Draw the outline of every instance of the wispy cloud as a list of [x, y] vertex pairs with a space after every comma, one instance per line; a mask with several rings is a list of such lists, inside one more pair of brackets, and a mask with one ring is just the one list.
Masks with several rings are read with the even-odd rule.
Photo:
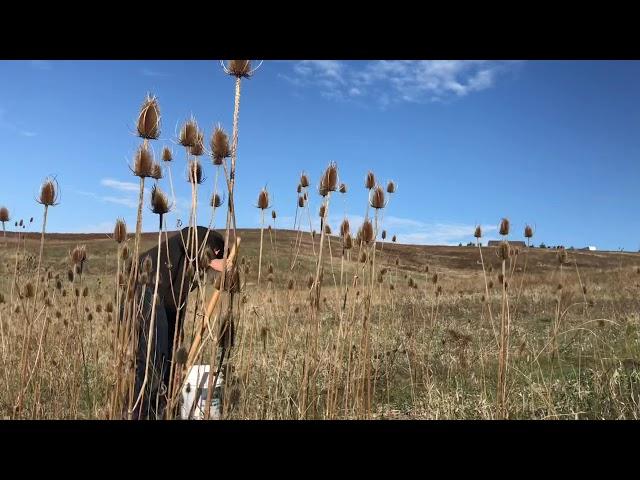
[[22, 129], [14, 122], [7, 118], [7, 110], [3, 108], [0, 108], [0, 129], [8, 130], [22, 136], [27, 137], [33, 137], [37, 135], [35, 132], [27, 130]]
[[138, 184], [131, 182], [124, 182], [109, 178], [103, 178], [100, 183], [104, 186], [107, 187], [122, 191], [131, 192], [138, 192], [140, 188]]
[[73, 229], [68, 233], [99, 233], [112, 234], [114, 227], [114, 221], [102, 221], [104, 222], [94, 223]]
[[499, 76], [511, 69], [516, 62], [444, 60], [416, 61], [360, 61], [347, 63], [333, 60], [311, 61], [305, 60], [294, 63], [289, 74], [280, 74], [281, 77], [298, 87], [312, 87], [318, 89], [323, 97], [337, 100], [366, 99], [373, 100], [383, 107], [391, 104], [404, 102], [421, 103], [433, 102], [462, 97], [494, 86]]
[[151, 69], [146, 68], [142, 68], [140, 71], [141, 74], [145, 76], [152, 77], [169, 77], [172, 75], [171, 74]]
[[29, 63], [32, 68], [40, 70], [50, 70], [54, 67], [53, 66], [52, 62], [47, 60], [31, 60]]

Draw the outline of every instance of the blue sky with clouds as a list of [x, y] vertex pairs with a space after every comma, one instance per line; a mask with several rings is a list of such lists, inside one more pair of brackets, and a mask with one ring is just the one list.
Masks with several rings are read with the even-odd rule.
[[[237, 213], [239, 226], [254, 227], [260, 222], [255, 200], [261, 187], [268, 186], [280, 226], [291, 227], [295, 213], [297, 176], [305, 168], [315, 184], [329, 161], [337, 161], [341, 179], [350, 187], [346, 199], [339, 195], [332, 202], [330, 223], [336, 229], [345, 212], [357, 221], [365, 214], [367, 196], [363, 184], [366, 171], [371, 168], [382, 183], [393, 178], [399, 187], [385, 214], [384, 227], [404, 243], [455, 244], [471, 240], [474, 224], [483, 224], [488, 238], [496, 238], [496, 226], [503, 215], [511, 219], [515, 238], [520, 238], [525, 222], [536, 226], [535, 242], [629, 250], [640, 249], [640, 222], [636, 207], [640, 174], [640, 61], [265, 61], [255, 77], [243, 82], [237, 173]], [[190, 190], [185, 178], [185, 156], [174, 141], [178, 127], [192, 113], [209, 137], [217, 121], [230, 133], [233, 113], [233, 80], [225, 75], [216, 61], [0, 61], [0, 154], [4, 167], [0, 204], [8, 206], [15, 218], [41, 217], [41, 208], [34, 200], [43, 177], [56, 174], [61, 188], [61, 203], [50, 212], [49, 230], [63, 232], [110, 231], [118, 215], [134, 226], [137, 183], [128, 166], [140, 141], [133, 133], [139, 106], [148, 91], [158, 96], [163, 117], [161, 140], [152, 143], [157, 153], [165, 145], [172, 146], [176, 158], [171, 167], [178, 205], [167, 221], [172, 228], [180, 217], [186, 224]], [[200, 195], [208, 200], [213, 189], [214, 167], [204, 160], [206, 179]], [[144, 228], [154, 229], [155, 217], [146, 208]], [[199, 213], [200, 223], [208, 224], [209, 212], [204, 204]], [[319, 197], [312, 197], [312, 212], [316, 217]], [[166, 178], [160, 184], [169, 192]]]

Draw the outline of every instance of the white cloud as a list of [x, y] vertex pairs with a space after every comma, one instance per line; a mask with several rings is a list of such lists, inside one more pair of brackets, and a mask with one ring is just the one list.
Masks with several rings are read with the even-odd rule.
[[104, 186], [118, 190], [122, 191], [133, 192], [139, 192], [140, 187], [139, 184], [131, 182], [124, 182], [109, 178], [103, 178], [100, 183]]
[[20, 134], [26, 137], [34, 137], [38, 134], [37, 133], [29, 131], [20, 131]]
[[115, 223], [112, 221], [105, 221], [80, 227], [72, 229], [69, 233], [99, 233], [112, 234], [114, 227]]
[[318, 89], [325, 98], [343, 100], [349, 97], [369, 97], [383, 107], [395, 102], [409, 102], [420, 103], [440, 101], [450, 98], [461, 97], [493, 87], [498, 75], [508, 70], [515, 62], [445, 60], [403, 61], [379, 61], [367, 62], [361, 61], [349, 63], [331, 60], [313, 61], [306, 60], [294, 63], [291, 75], [279, 75], [298, 87], [313, 87]]

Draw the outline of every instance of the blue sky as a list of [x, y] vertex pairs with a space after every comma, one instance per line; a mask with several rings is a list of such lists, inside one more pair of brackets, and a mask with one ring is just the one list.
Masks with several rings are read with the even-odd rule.
[[[496, 238], [496, 227], [503, 215], [512, 220], [513, 239], [520, 239], [525, 222], [536, 226], [534, 242], [631, 250], [640, 249], [640, 217], [637, 209], [640, 175], [640, 62], [634, 61], [448, 61], [266, 61], [252, 79], [243, 82], [240, 116], [236, 201], [239, 227], [255, 227], [260, 223], [255, 203], [260, 188], [267, 185], [280, 226], [292, 226], [296, 202], [296, 187], [300, 171], [306, 169], [315, 185], [328, 162], [337, 161], [341, 180], [349, 186], [349, 193], [332, 200], [330, 223], [335, 230], [346, 211], [356, 221], [365, 214], [367, 196], [363, 184], [366, 171], [371, 168], [382, 183], [392, 178], [399, 186], [385, 213], [384, 227], [405, 243], [454, 244], [471, 240], [475, 223], [484, 225], [487, 238]], [[43, 177], [56, 174], [61, 187], [61, 203], [50, 212], [48, 231], [64, 232], [111, 231], [116, 216], [124, 217], [132, 229], [135, 224], [136, 179], [127, 168], [140, 141], [133, 133], [138, 109], [148, 91], [158, 96], [163, 119], [161, 140], [152, 143], [158, 154], [164, 144], [172, 146], [176, 158], [172, 166], [178, 209], [167, 218], [171, 229], [179, 216], [186, 224], [189, 193], [183, 150], [173, 143], [178, 126], [193, 113], [208, 138], [218, 121], [231, 133], [234, 81], [223, 73], [217, 61], [0, 61], [0, 156], [4, 165], [0, 203], [8, 207], [15, 219], [35, 217], [34, 225], [41, 219], [41, 207], [34, 200]], [[213, 189], [214, 166], [204, 157], [206, 180], [200, 197], [207, 201]], [[156, 219], [146, 207], [144, 229], [153, 230]], [[208, 224], [209, 210], [203, 206], [199, 213], [200, 224]], [[312, 196], [312, 214], [316, 217], [320, 197]], [[215, 224], [224, 223], [221, 211]], [[160, 185], [170, 191], [166, 178]]]

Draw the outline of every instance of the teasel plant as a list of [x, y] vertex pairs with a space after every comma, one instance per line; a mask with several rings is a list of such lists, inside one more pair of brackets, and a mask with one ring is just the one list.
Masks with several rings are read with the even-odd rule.
[[500, 418], [506, 418], [508, 413], [506, 404], [507, 400], [507, 384], [508, 356], [510, 325], [510, 320], [508, 298], [507, 294], [508, 282], [506, 274], [506, 262], [510, 257], [511, 253], [511, 249], [507, 239], [510, 231], [510, 223], [507, 218], [503, 218], [499, 226], [499, 233], [503, 239], [498, 249], [498, 255], [501, 261], [501, 274], [502, 292], [501, 315], [499, 350], [498, 381], [497, 403], [498, 409], [498, 414]]
[[260, 243], [258, 265], [258, 270], [257, 285], [260, 286], [263, 244], [264, 222], [264, 214], [266, 209], [270, 208], [269, 192], [267, 191], [266, 186], [259, 193], [256, 207], [260, 209], [261, 215], [260, 239]]
[[516, 298], [514, 311], [517, 312], [520, 298], [523, 289], [524, 283], [524, 279], [526, 274], [531, 240], [534, 234], [534, 229], [528, 224], [526, 224], [523, 233], [526, 240], [527, 249], [526, 250], [524, 267], [522, 272], [520, 285], [518, 290]]
[[5, 243], [5, 247], [6, 245], [6, 229], [5, 224], [6, 222], [10, 222], [10, 213], [8, 208], [4, 206], [0, 207], [0, 222], [2, 223], [3, 229], [3, 236]]
[[153, 185], [151, 192], [151, 211], [158, 216], [159, 221], [158, 232], [157, 256], [155, 266], [155, 272], [154, 291], [152, 299], [152, 306], [151, 315], [149, 321], [149, 329], [147, 337], [147, 348], [143, 383], [130, 413], [134, 411], [139, 404], [141, 409], [144, 403], [144, 398], [145, 390], [148, 380], [148, 376], [151, 353], [153, 346], [153, 339], [155, 330], [156, 310], [158, 295], [160, 264], [161, 246], [164, 216], [170, 211], [171, 207], [167, 197], [157, 185]]
[[485, 286], [485, 296], [487, 308], [489, 316], [489, 321], [491, 325], [495, 337], [497, 342], [497, 335], [495, 329], [491, 306], [489, 291], [488, 282], [485, 265], [482, 252], [482, 244], [481, 240], [482, 236], [482, 227], [478, 224], [475, 229], [474, 233], [474, 237], [476, 240], [476, 244], [478, 248], [483, 273], [483, 277]]

